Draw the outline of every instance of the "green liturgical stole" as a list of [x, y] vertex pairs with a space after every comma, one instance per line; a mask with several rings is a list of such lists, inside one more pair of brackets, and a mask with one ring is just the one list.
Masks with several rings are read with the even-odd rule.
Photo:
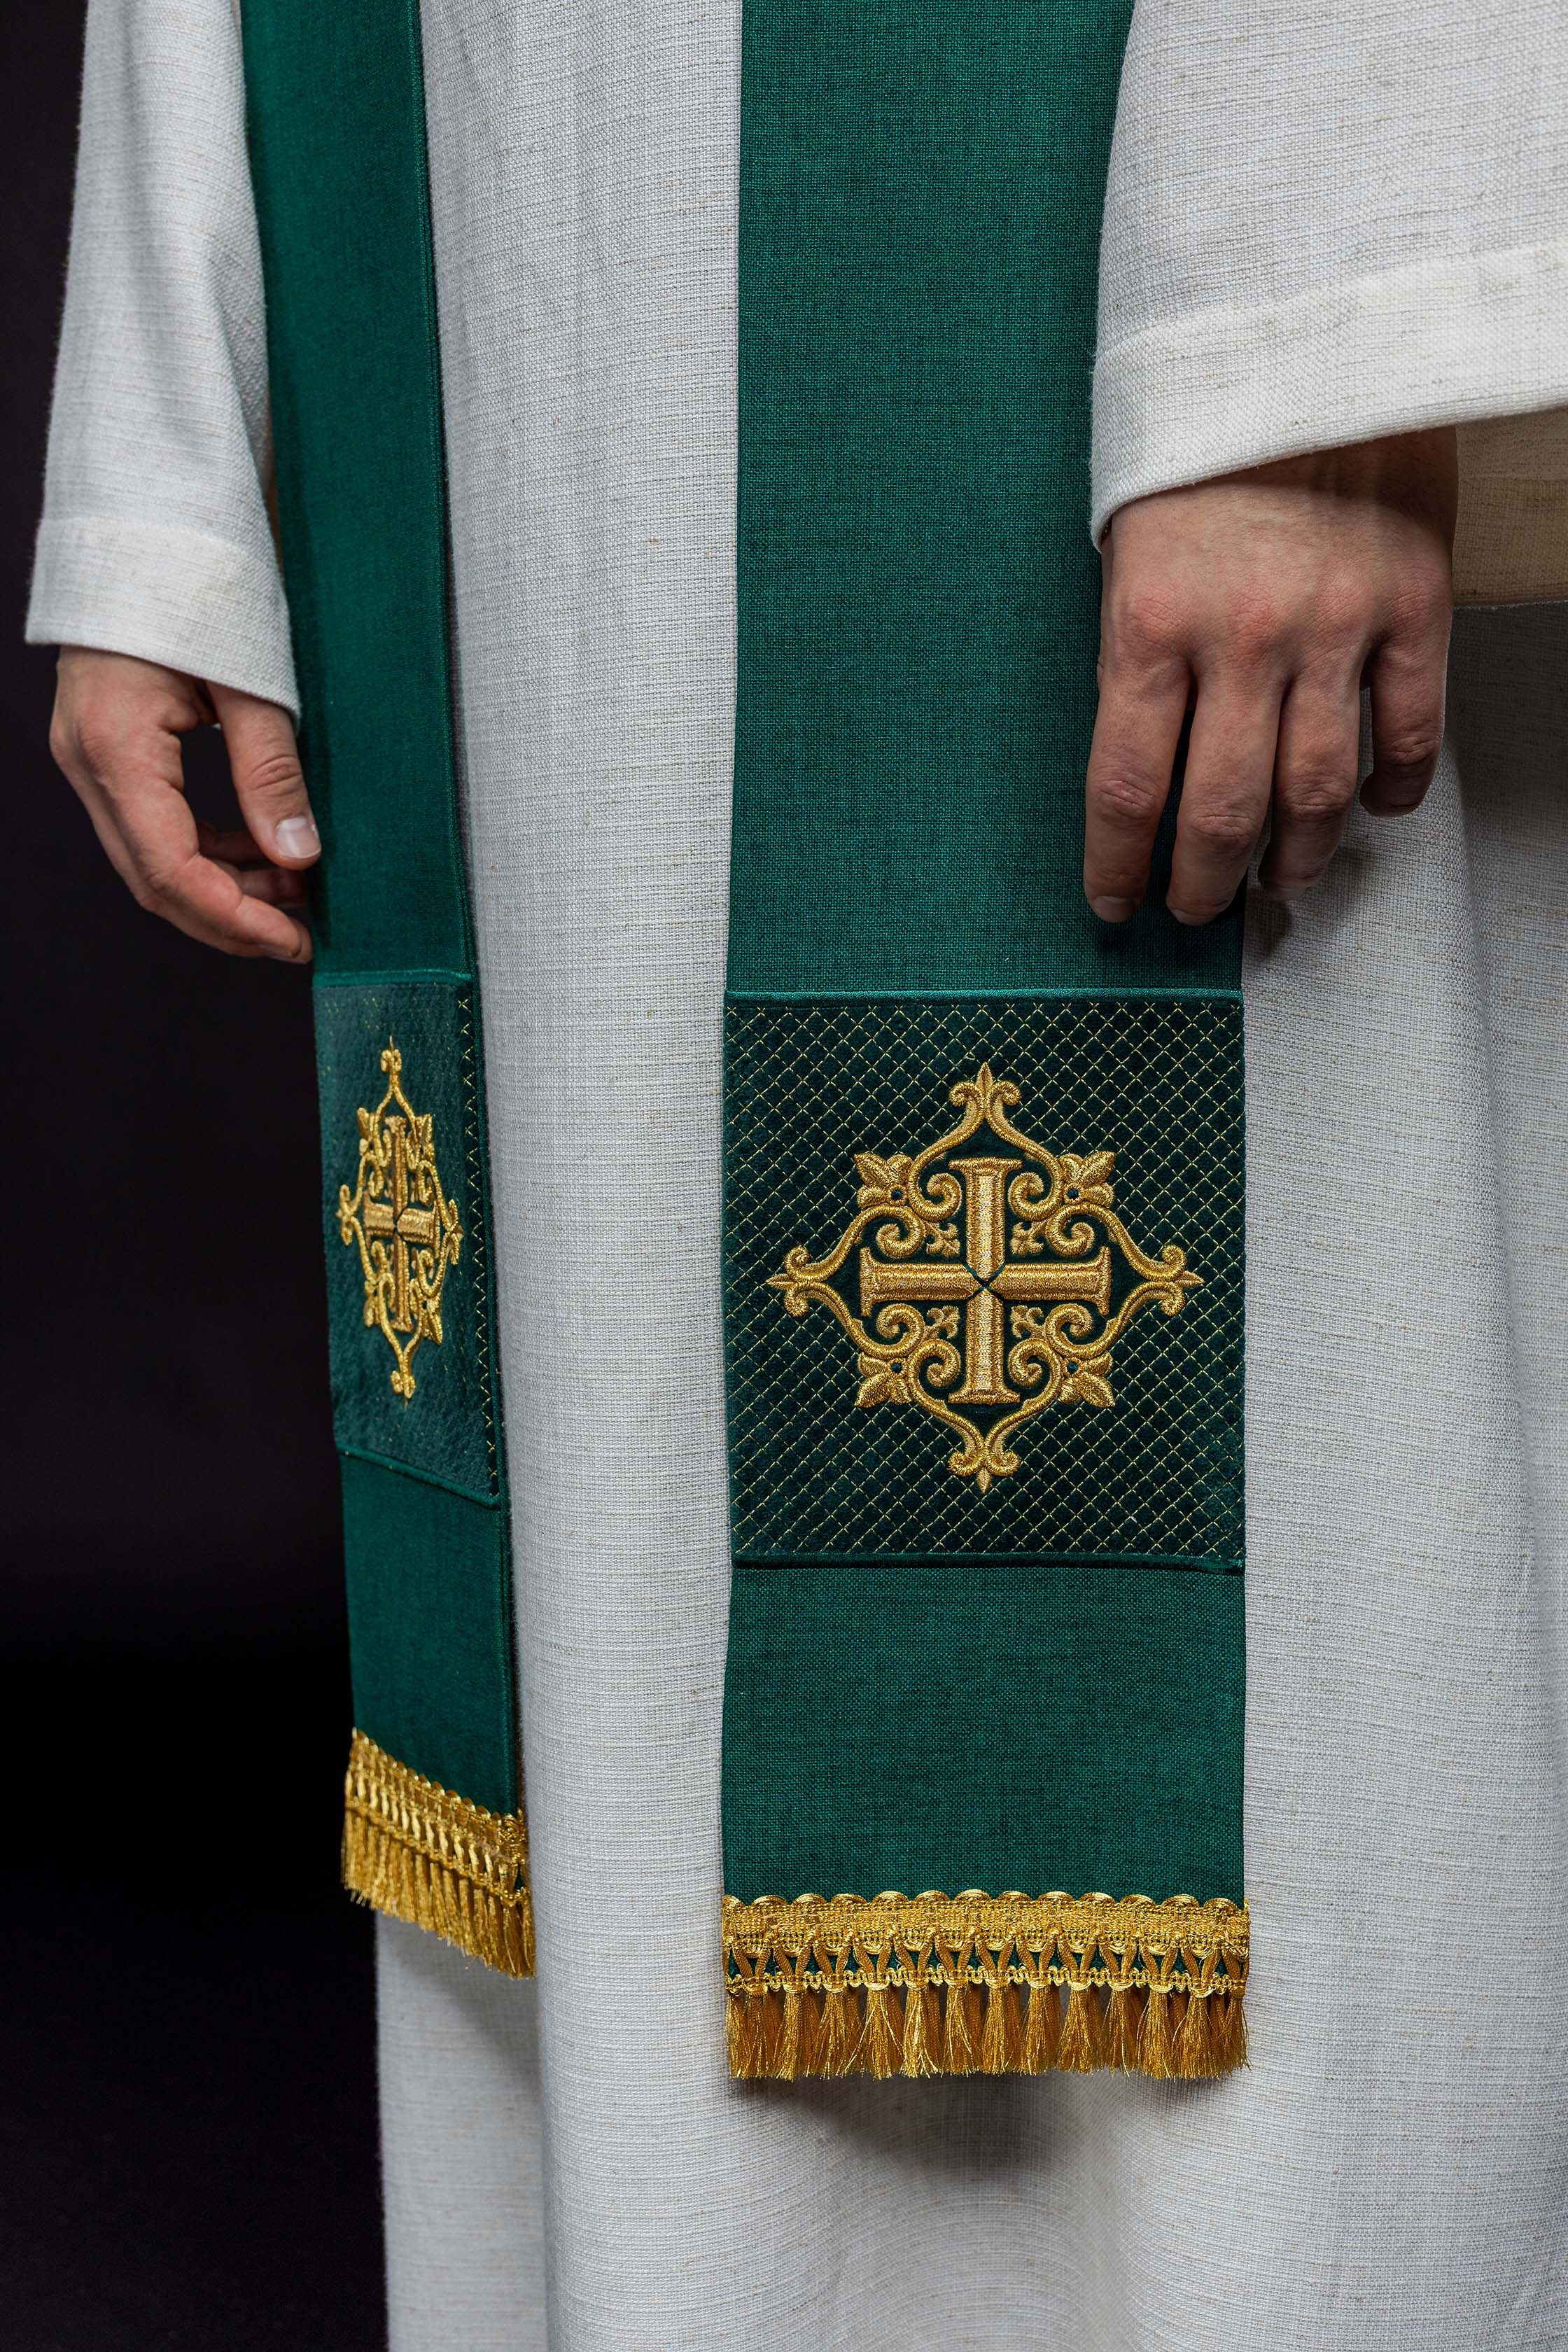
[[[1080, 893], [1082, 786], [1095, 708], [1099, 565], [1085, 531], [1097, 247], [1127, 0], [745, 0], [742, 116], [736, 752], [725, 1060], [724, 1291], [733, 1570], [723, 1735], [724, 1974], [731, 2070], [742, 2076], [1124, 2068], [1195, 2077], [1241, 2063], [1247, 1934], [1241, 1867], [1243, 1631], [1243, 1087], [1238, 919], [1191, 932], [1150, 903], [1124, 929], [1100, 927]], [[283, 549], [304, 701], [302, 749], [323, 828], [317, 997], [335, 1410], [343, 1465], [355, 1711], [344, 1854], [354, 1891], [515, 1972], [532, 1965], [512, 1662], [504, 1446], [493, 1348], [479, 1005], [452, 752], [440, 406], [416, 0], [246, 0], [247, 72], [268, 290]]]
[[531, 1973], [533, 1948], [515, 1697], [506, 1466], [495, 1352], [479, 997], [457, 793], [447, 621], [446, 504], [416, 0], [245, 0], [244, 34], [253, 174], [265, 262], [280, 533], [303, 709], [300, 745], [324, 845], [316, 887], [316, 1015], [334, 1418], [342, 1467], [355, 1731], [346, 1789], [344, 1868], [350, 1888], [378, 1908], [431, 1928], [509, 1973]]
[[1239, 2063], [1247, 1936], [1241, 1885], [1243, 1107], [1238, 922], [1194, 934], [1151, 905], [1125, 931], [1100, 927], [1081, 893], [1083, 778], [1094, 715], [1100, 568], [1085, 530], [1098, 238], [1128, 0], [746, 0], [740, 231], [739, 667], [726, 1060], [725, 1275], [733, 1574], [722, 1759], [730, 2062], [739, 2075], [1125, 2067], [1195, 2076]]

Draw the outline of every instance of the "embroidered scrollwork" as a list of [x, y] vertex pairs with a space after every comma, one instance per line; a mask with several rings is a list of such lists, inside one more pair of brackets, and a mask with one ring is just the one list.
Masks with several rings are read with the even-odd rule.
[[462, 1238], [457, 1202], [444, 1194], [436, 1159], [433, 1114], [416, 1114], [402, 1087], [403, 1056], [393, 1041], [379, 1056], [387, 1088], [374, 1109], [358, 1108], [359, 1156], [354, 1186], [340, 1185], [337, 1222], [343, 1244], [357, 1245], [363, 1279], [363, 1320], [367, 1328], [379, 1328], [394, 1352], [390, 1385], [406, 1402], [416, 1391], [412, 1360], [423, 1339], [442, 1343], [441, 1299], [447, 1270], [458, 1262]]
[[[1201, 1280], [1173, 1243], [1152, 1256], [1134, 1241], [1114, 1207], [1113, 1150], [1053, 1154], [1021, 1130], [1009, 1115], [1021, 1100], [1018, 1087], [984, 1066], [950, 1089], [958, 1121], [919, 1153], [856, 1153], [856, 1211], [833, 1247], [818, 1258], [798, 1244], [769, 1280], [794, 1318], [820, 1302], [835, 1317], [858, 1350], [858, 1407], [915, 1405], [949, 1427], [959, 1440], [948, 1462], [953, 1475], [973, 1477], [981, 1492], [1021, 1465], [1010, 1439], [1032, 1417], [1055, 1403], [1112, 1407], [1112, 1351], [1133, 1317], [1151, 1305], [1173, 1317]], [[1006, 1152], [963, 1150], [984, 1129]]]

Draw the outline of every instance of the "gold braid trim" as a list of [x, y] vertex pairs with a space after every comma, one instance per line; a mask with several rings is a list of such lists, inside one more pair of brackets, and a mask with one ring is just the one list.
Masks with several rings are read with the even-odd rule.
[[348, 1891], [373, 1908], [426, 1929], [503, 1973], [522, 1978], [534, 1972], [534, 1943], [524, 1815], [496, 1815], [441, 1788], [395, 1761], [364, 1735], [354, 1731], [345, 1787], [342, 1877]]
[[1040, 1895], [970, 1890], [951, 1898], [943, 1894], [773, 1897], [723, 1903], [730, 2074], [739, 2080], [807, 2076], [1088, 2072], [1110, 2066], [1160, 2078], [1205, 2079], [1247, 2063], [1243, 1999], [1248, 1962], [1248, 1912], [1226, 1899]]

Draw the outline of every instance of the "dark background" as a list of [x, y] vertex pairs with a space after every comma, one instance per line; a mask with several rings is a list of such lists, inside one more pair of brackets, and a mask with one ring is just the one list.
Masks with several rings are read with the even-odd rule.
[[[0, 662], [14, 961], [0, 1051], [5, 1384], [0, 1639], [8, 1844], [0, 1984], [0, 2336], [19, 2352], [144, 2352], [144, 2347], [355, 2352], [384, 2344], [374, 2095], [372, 1928], [336, 1887], [341, 1782], [350, 1718], [339, 1588], [336, 1476], [329, 1430], [309, 984], [272, 962], [237, 962], [196, 946], [133, 907], [46, 750], [54, 656], [20, 644], [67, 244], [81, 36], [80, 0], [22, 0], [0, 16], [5, 365], [0, 375]], [[211, 815], [226, 798], [216, 737], [195, 745], [194, 798]]]

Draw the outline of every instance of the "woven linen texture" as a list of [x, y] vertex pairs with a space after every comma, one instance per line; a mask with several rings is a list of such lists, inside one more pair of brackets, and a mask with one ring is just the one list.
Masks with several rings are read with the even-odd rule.
[[[727, 1010], [726, 1312], [732, 1389], [731, 1492], [738, 1559], [953, 1552], [1124, 1555], [1231, 1564], [1242, 1559], [1243, 1099], [1239, 1003], [1228, 999], [1068, 997], [1056, 1000], [788, 1002], [732, 998]], [[1052, 1152], [1115, 1150], [1115, 1208], [1146, 1250], [1175, 1241], [1203, 1281], [1175, 1318], [1152, 1307], [1133, 1318], [1115, 1347], [1112, 1406], [1056, 1403], [1016, 1433], [1021, 1468], [984, 1491], [949, 1470], [953, 1433], [914, 1405], [856, 1409], [857, 1352], [826, 1307], [792, 1318], [768, 1282], [797, 1243], [817, 1254], [836, 1239], [854, 1207], [857, 1152], [917, 1151], [953, 1124], [948, 1088], [985, 1063], [1020, 1087], [1019, 1127]]]
[[270, 463], [268, 369], [257, 228], [250, 188], [237, 9], [227, 0], [96, 0], [88, 12], [81, 134], [68, 289], [49, 436], [47, 492], [26, 624], [29, 641], [99, 647], [165, 664], [299, 709], [289, 625], [265, 496]]
[[[1555, 0], [1374, 1], [1139, 0], [1126, 56], [1105, 211], [1094, 399], [1093, 520], [1097, 534], [1121, 503], [1175, 484], [1372, 436], [1455, 423], [1460, 431], [1461, 501], [1455, 577], [1459, 598], [1480, 602], [1568, 594], [1568, 15]], [[1401, 134], [1389, 136], [1392, 92]]]

